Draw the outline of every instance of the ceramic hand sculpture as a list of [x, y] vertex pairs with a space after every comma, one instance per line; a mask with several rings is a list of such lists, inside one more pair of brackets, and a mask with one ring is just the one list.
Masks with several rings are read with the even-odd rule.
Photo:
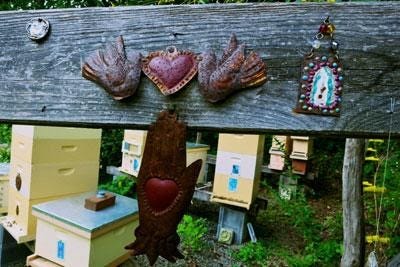
[[222, 100], [234, 92], [249, 87], [254, 87], [262, 85], [266, 80], [266, 66], [258, 54], [252, 51], [246, 58], [245, 55], [245, 47], [243, 44], [239, 45], [235, 35], [233, 33], [228, 44], [223, 53], [222, 57], [218, 62], [214, 52], [212, 51], [202, 53], [202, 59], [199, 64], [198, 71], [198, 79], [200, 87], [200, 91], [207, 101], [214, 103]]
[[139, 225], [135, 232], [136, 240], [124, 248], [132, 251], [133, 255], [146, 254], [152, 266], [160, 255], [169, 261], [175, 262], [177, 258], [183, 258], [177, 247], [180, 241], [176, 229], [184, 214], [185, 210], [189, 205], [193, 195], [196, 182], [201, 167], [202, 161], [199, 159], [186, 168], [186, 128], [185, 124], [177, 120], [176, 114], [163, 111], [159, 116], [155, 124], [151, 125], [147, 137], [143, 159], [139, 173], [137, 187], [139, 207]]
[[104, 51], [98, 50], [86, 60], [82, 68], [82, 76], [100, 85], [116, 100], [120, 100], [132, 96], [136, 91], [140, 81], [141, 69], [141, 54], [134, 52], [126, 55], [123, 38], [119, 36], [114, 44], [108, 45]]

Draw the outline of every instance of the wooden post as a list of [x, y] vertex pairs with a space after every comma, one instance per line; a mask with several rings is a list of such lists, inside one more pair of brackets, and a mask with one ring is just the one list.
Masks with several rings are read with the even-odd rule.
[[365, 139], [346, 139], [346, 143], [343, 167], [342, 182], [343, 189], [342, 194], [343, 216], [344, 249], [344, 253], [341, 260], [341, 267], [358, 267], [364, 265], [365, 245], [365, 234], [364, 227], [362, 181], [362, 170], [364, 157], [365, 143]]

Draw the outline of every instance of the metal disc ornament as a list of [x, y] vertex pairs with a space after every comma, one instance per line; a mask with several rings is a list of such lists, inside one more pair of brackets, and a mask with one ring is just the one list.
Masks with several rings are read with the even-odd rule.
[[41, 40], [46, 37], [50, 29], [50, 24], [48, 20], [44, 18], [40, 17], [36, 18], [33, 18], [28, 22], [26, 26], [26, 30], [28, 37], [32, 40], [37, 41]]

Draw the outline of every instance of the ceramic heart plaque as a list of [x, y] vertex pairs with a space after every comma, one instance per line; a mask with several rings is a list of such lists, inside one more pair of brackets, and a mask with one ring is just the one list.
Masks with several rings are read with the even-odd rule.
[[142, 70], [157, 86], [164, 95], [169, 95], [178, 91], [182, 88], [194, 77], [197, 72], [197, 60], [195, 55], [190, 51], [179, 51], [174, 47], [169, 47], [164, 51], [153, 52], [143, 59]]
[[147, 198], [148, 203], [153, 210], [157, 212], [161, 212], [169, 207], [174, 201], [178, 195], [179, 189], [177, 183], [173, 180], [168, 179], [150, 178], [146, 183], [144, 187]]

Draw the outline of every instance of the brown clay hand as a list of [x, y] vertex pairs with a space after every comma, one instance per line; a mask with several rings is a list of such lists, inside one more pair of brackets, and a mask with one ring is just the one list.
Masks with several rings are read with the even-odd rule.
[[177, 258], [182, 258], [183, 256], [177, 249], [180, 240], [176, 232], [177, 226], [182, 218], [186, 208], [190, 205], [190, 201], [194, 192], [194, 187], [203, 161], [199, 160], [186, 167], [186, 126], [177, 120], [177, 115], [164, 111], [160, 115], [155, 124], [150, 127], [147, 137], [143, 159], [138, 178], [139, 223], [139, 227], [135, 230], [136, 240], [125, 248], [131, 250], [133, 255], [146, 254], [152, 266], [160, 255], [170, 261], [175, 262]]

